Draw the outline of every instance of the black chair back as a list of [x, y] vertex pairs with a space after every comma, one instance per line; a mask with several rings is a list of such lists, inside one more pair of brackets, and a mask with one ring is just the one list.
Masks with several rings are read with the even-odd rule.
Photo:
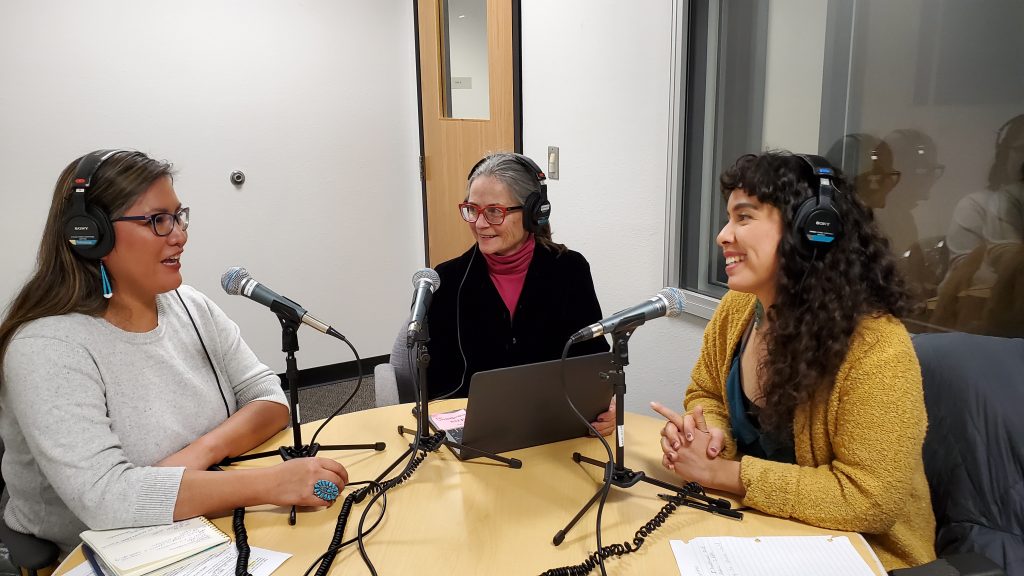
[[981, 553], [1001, 565], [1009, 575], [1024, 576], [1024, 339], [1008, 339], [960, 333], [921, 334], [914, 337], [914, 344], [921, 366], [929, 424], [923, 454], [937, 524], [936, 551], [939, 556], [968, 552]]

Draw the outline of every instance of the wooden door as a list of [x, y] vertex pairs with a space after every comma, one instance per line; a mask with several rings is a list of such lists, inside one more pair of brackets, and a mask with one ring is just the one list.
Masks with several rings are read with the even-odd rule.
[[457, 204], [465, 199], [468, 170], [488, 152], [516, 150], [516, 72], [514, 67], [513, 16], [513, 0], [486, 0], [486, 30], [488, 97], [488, 112], [485, 118], [454, 118], [452, 112], [452, 83], [444, 81], [449, 74], [450, 56], [446, 47], [450, 41], [451, 23], [459, 14], [446, 14], [444, 9], [453, 7], [452, 0], [419, 0], [417, 4], [417, 22], [419, 37], [420, 81], [422, 116], [424, 195], [427, 238], [427, 260], [431, 266], [460, 255], [472, 245], [473, 240], [467, 224], [459, 217]]

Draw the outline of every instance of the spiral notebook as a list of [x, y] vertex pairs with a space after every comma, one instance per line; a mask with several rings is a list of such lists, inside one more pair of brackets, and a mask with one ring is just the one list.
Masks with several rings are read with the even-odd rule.
[[90, 530], [81, 533], [84, 552], [86, 545], [95, 558], [89, 558], [90, 562], [96, 560], [96, 569], [113, 576], [136, 576], [165, 574], [221, 550], [230, 544], [230, 538], [203, 516], [166, 525], [112, 530]]

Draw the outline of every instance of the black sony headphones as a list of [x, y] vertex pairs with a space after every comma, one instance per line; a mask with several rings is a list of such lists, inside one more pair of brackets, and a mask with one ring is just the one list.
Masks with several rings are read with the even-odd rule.
[[822, 156], [801, 154], [795, 156], [802, 159], [811, 169], [813, 177], [812, 190], [816, 190], [815, 194], [804, 200], [798, 207], [792, 224], [794, 232], [802, 239], [801, 244], [805, 247], [812, 249], [831, 246], [842, 236], [843, 226], [841, 216], [831, 200], [838, 192], [833, 182], [836, 177], [835, 168]]
[[88, 154], [80, 160], [71, 183], [70, 204], [64, 219], [64, 235], [74, 253], [87, 259], [99, 259], [105, 256], [114, 248], [114, 231], [110, 218], [101, 208], [87, 203], [86, 194], [92, 183], [96, 173], [103, 162], [116, 154], [127, 150], [116, 149], [114, 150], [98, 150]]
[[[551, 208], [547, 193], [546, 175], [533, 160], [523, 155], [515, 153], [508, 153], [509, 157], [538, 179], [539, 189], [531, 193], [523, 204], [524, 208], [524, 228], [531, 233], [537, 233], [545, 225], [549, 223]], [[479, 166], [495, 155], [490, 155], [484, 157], [474, 165], [467, 176], [467, 180], [471, 179]]]

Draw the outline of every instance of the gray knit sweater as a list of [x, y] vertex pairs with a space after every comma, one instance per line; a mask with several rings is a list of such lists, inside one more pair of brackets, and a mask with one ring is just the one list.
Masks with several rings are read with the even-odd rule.
[[[40, 319], [25, 325], [12, 340], [6, 354], [0, 390], [0, 431], [5, 445], [2, 469], [10, 497], [3, 517], [11, 528], [56, 542], [65, 554], [79, 543], [78, 533], [86, 529], [107, 529], [170, 523], [184, 468], [152, 466], [223, 422], [227, 418], [223, 399], [192, 323], [174, 291], [157, 296], [158, 328], [146, 333], [128, 333], [99, 318], [76, 314]], [[185, 285], [178, 289], [196, 323], [215, 366], [231, 413], [249, 402], [262, 399], [286, 404], [278, 377], [258, 359], [241, 338], [238, 327], [208, 297]]]

